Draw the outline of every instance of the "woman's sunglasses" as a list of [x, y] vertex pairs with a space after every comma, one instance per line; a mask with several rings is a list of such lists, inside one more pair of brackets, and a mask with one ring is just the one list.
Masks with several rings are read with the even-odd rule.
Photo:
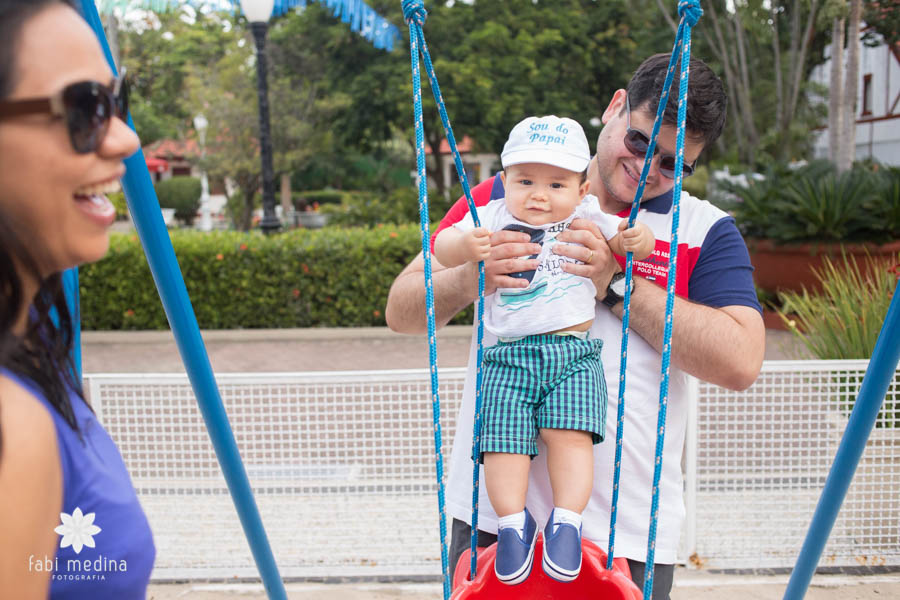
[[[627, 95], [626, 97], [627, 130], [624, 139], [624, 144], [627, 150], [637, 157], [644, 158], [650, 143], [649, 137], [644, 132], [630, 127], [630, 103]], [[675, 173], [676, 156], [669, 154], [662, 154], [660, 157], [659, 168], [661, 174], [668, 179], [674, 179]], [[692, 175], [695, 167], [696, 161], [692, 164], [683, 164], [683, 176], [688, 177]], [[659, 154], [659, 148], [654, 146], [654, 156]]]
[[113, 115], [125, 121], [128, 110], [128, 86], [125, 80], [125, 67], [109, 86], [93, 81], [76, 82], [65, 87], [58, 93], [47, 98], [0, 101], [0, 120], [28, 114], [49, 113], [65, 120], [72, 147], [78, 154], [86, 154], [96, 151], [102, 143], [109, 129], [110, 121]]

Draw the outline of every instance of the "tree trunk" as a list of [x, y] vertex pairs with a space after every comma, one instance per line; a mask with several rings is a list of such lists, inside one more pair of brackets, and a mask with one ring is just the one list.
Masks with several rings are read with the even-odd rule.
[[749, 140], [748, 149], [750, 150], [749, 157], [751, 164], [755, 162], [755, 150], [759, 140], [759, 136], [753, 118], [752, 102], [750, 94], [750, 90], [749, 71], [746, 56], [746, 42], [743, 32], [743, 28], [739, 14], [739, 10], [735, 10], [734, 19], [736, 35], [735, 36], [741, 76], [739, 90], [742, 95], [745, 108], [743, 114], [745, 119], [744, 123]]
[[788, 126], [789, 120], [787, 116], [790, 111], [789, 107], [793, 96], [793, 83], [795, 80], [795, 71], [797, 67], [797, 60], [799, 51], [800, 39], [800, 16], [801, 4], [800, 0], [793, 0], [791, 9], [790, 32], [790, 43], [788, 52], [789, 78], [789, 85], [791, 85], [782, 114], [783, 120], [778, 122], [783, 131]]
[[[430, 176], [434, 183], [437, 191], [441, 196], [445, 196], [449, 187], [449, 182], [444, 181], [444, 176], [440, 152], [441, 144], [443, 136], [439, 134], [433, 134], [431, 135], [426, 135], [426, 143], [431, 150], [432, 164], [430, 166], [426, 156], [426, 173]], [[443, 127], [439, 120], [436, 127], [431, 129], [443, 133]]]
[[828, 130], [829, 146], [829, 156], [832, 162], [838, 163], [841, 152], [841, 133], [843, 120], [841, 99], [842, 93], [844, 29], [845, 23], [843, 18], [837, 18], [833, 20], [831, 51], [831, 64], [829, 94]]
[[771, 11], [773, 34], [772, 42], [773, 46], [773, 56], [776, 98], [776, 103], [775, 107], [776, 115], [776, 122], [784, 131], [784, 103], [783, 82], [781, 58], [779, 28], [777, 5], [773, 4]]
[[254, 205], [254, 200], [256, 193], [256, 187], [248, 190], [242, 190], [244, 201], [240, 217], [239, 228], [242, 231], [250, 231], [252, 224]]
[[737, 134], [737, 144], [738, 154], [742, 161], [749, 162], [749, 157], [753, 155], [752, 142], [745, 139], [744, 124], [748, 121], [744, 113], [753, 108], [744, 105], [744, 95], [739, 93], [740, 83], [728, 45], [725, 41], [721, 25], [720, 25], [714, 3], [708, 5], [717, 44], [717, 51], [725, 71], [725, 82], [728, 89], [729, 97], [733, 99], [736, 116], [734, 120]]
[[818, 0], [812, 0], [804, 34], [801, 41], [798, 57], [793, 57], [791, 66], [793, 75], [791, 85], [790, 104], [784, 115], [785, 118], [784, 125], [785, 130], [789, 127], [795, 115], [797, 106], [799, 99], [805, 73], [806, 57], [809, 47], [815, 33], [815, 26], [818, 7]]
[[855, 157], [856, 135], [856, 106], [858, 83], [860, 33], [861, 8], [862, 0], [851, 0], [846, 44], [848, 49], [847, 56], [846, 75], [844, 82], [842, 109], [843, 119], [841, 134], [842, 139], [841, 154], [838, 160], [838, 172], [849, 170]]
[[114, 11], [112, 11], [105, 15], [103, 19], [110, 51], [117, 69], [120, 70], [121, 66], [119, 45], [118, 40], [118, 21]]
[[669, 13], [669, 8], [664, 5], [663, 0], [656, 0], [656, 3], [666, 21], [669, 25], [673, 32], [673, 34], [677, 34], [678, 24], [674, 20]]

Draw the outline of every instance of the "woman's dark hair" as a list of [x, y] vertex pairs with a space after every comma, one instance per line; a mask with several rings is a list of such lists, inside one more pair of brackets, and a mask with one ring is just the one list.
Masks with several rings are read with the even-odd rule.
[[[686, 122], [687, 134], [703, 142], [705, 147], [709, 147], [722, 133], [726, 118], [727, 98], [722, 81], [702, 60], [692, 58], [689, 66], [690, 70]], [[637, 69], [627, 87], [627, 92], [632, 109], [641, 108], [655, 116], [659, 106], [659, 99], [666, 76], [671, 54], [666, 53], [655, 55], [645, 60]], [[675, 126], [677, 121], [680, 62], [676, 69], [668, 97], [662, 122]]]
[[[36, 385], [50, 403], [74, 430], [78, 431], [70, 398], [70, 389], [83, 398], [83, 391], [75, 372], [71, 354], [74, 342], [73, 325], [64, 294], [61, 273], [56, 273], [48, 277], [41, 277], [36, 261], [6, 216], [0, 214], [0, 366]], [[74, 7], [72, 2], [64, 0], [0, 0], [0, 99], [8, 97], [16, 85], [15, 56], [22, 28], [33, 17], [52, 4], [64, 4]], [[35, 298], [26, 298], [21, 271], [31, 273], [41, 283]], [[29, 310], [28, 324], [23, 336], [15, 335], [13, 328], [24, 310]]]

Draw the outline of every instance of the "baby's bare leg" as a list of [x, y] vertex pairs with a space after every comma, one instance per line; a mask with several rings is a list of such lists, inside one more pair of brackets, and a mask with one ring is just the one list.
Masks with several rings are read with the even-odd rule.
[[542, 429], [540, 434], [548, 449], [548, 468], [553, 495], [554, 505], [577, 513], [582, 513], [590, 497], [593, 483], [593, 450], [592, 435], [588, 432], [574, 430], [552, 429]]
[[521, 454], [501, 453], [484, 453], [485, 483], [488, 495], [496, 514], [501, 517], [518, 513], [524, 510], [528, 481], [528, 476], [530, 465], [530, 456]]

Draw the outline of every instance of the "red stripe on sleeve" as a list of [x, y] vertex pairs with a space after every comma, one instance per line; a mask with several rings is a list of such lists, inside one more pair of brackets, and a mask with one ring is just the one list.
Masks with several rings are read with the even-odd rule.
[[[463, 195], [454, 203], [440, 222], [438, 227], [432, 235], [430, 243], [431, 252], [434, 253], [434, 245], [437, 234], [444, 229], [453, 225], [463, 219], [469, 211], [467, 198]], [[477, 208], [485, 205], [490, 201], [491, 193], [496, 175], [480, 183], [471, 189], [472, 197]]]

